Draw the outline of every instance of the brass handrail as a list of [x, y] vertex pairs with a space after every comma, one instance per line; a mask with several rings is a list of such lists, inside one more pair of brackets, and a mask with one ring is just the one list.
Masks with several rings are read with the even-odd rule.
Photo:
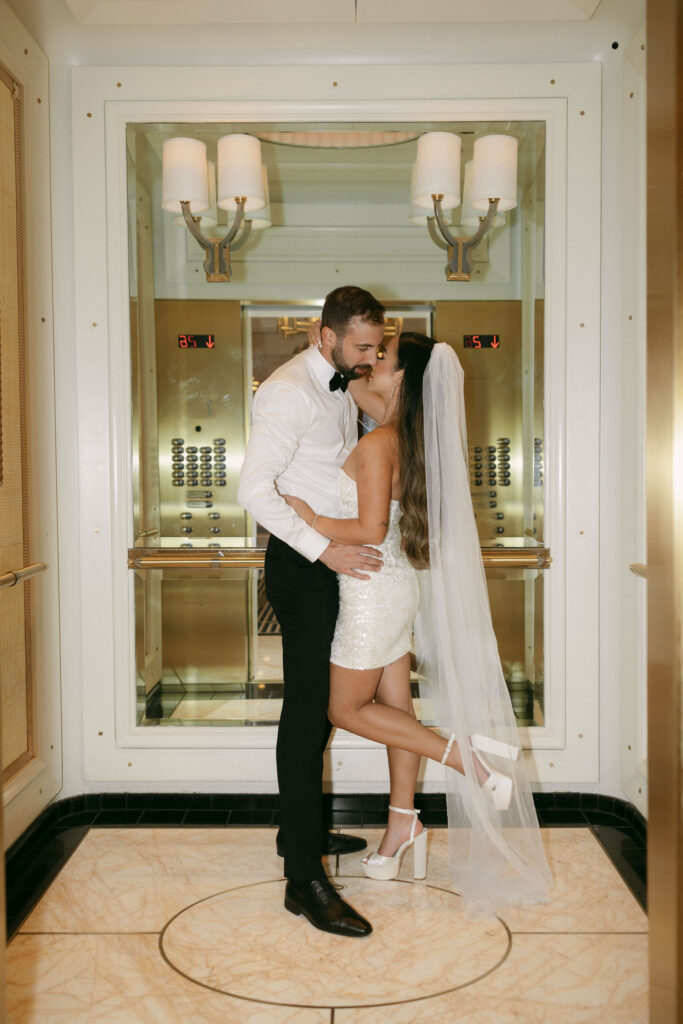
[[22, 568], [17, 570], [12, 570], [0, 575], [0, 589], [15, 586], [18, 582], [31, 577], [49, 568], [46, 563], [40, 562]]
[[635, 575], [641, 578], [648, 578], [648, 566], [641, 563], [634, 563], [629, 565], [629, 570]]
[[[205, 569], [263, 569], [266, 548], [231, 548], [211, 549], [133, 548], [128, 550], [128, 568], [133, 569], [169, 569], [182, 568]], [[507, 548], [485, 547], [481, 549], [484, 568], [516, 568], [547, 569], [552, 561], [548, 548]]]

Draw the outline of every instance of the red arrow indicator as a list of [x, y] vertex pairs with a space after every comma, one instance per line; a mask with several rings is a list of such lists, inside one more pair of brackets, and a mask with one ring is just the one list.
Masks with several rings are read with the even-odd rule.
[[495, 348], [499, 347], [500, 343], [497, 339], [494, 338], [491, 342], [491, 347], [495, 349]]
[[208, 341], [207, 339], [206, 346], [208, 348], [213, 348], [215, 343], [214, 342], [213, 340], [209, 339]]

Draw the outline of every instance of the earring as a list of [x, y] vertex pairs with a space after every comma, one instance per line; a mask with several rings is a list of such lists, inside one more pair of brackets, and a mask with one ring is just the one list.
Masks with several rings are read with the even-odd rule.
[[397, 387], [397, 385], [395, 382], [392, 388], [391, 396], [389, 397], [393, 398]]
[[320, 350], [322, 349], [322, 343], [320, 339], [317, 343], [317, 349]]

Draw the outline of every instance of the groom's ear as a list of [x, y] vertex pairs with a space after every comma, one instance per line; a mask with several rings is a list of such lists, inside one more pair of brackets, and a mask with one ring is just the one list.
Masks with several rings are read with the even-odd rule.
[[334, 347], [337, 342], [337, 337], [335, 332], [330, 328], [324, 325], [321, 329], [321, 338], [324, 343], [329, 344]]

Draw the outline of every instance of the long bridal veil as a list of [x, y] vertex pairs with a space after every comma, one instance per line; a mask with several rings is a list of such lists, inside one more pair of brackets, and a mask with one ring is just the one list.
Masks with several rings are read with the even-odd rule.
[[516, 724], [503, 674], [491, 618], [487, 587], [470, 492], [462, 367], [453, 350], [445, 343], [436, 343], [432, 351], [423, 383], [425, 454], [430, 546], [430, 568], [421, 572], [421, 606], [415, 631], [421, 690], [435, 708], [437, 724], [445, 735], [456, 734], [466, 775], [445, 768], [448, 811], [450, 859], [456, 889], [462, 895], [467, 913], [474, 918], [501, 912], [510, 904], [529, 904], [544, 900], [552, 885], [552, 877], [544, 853], [523, 754], [517, 762], [486, 755], [496, 768], [513, 776], [514, 786], [510, 808], [503, 812], [495, 810], [478, 783], [468, 738], [478, 732], [513, 745], [520, 745]]

